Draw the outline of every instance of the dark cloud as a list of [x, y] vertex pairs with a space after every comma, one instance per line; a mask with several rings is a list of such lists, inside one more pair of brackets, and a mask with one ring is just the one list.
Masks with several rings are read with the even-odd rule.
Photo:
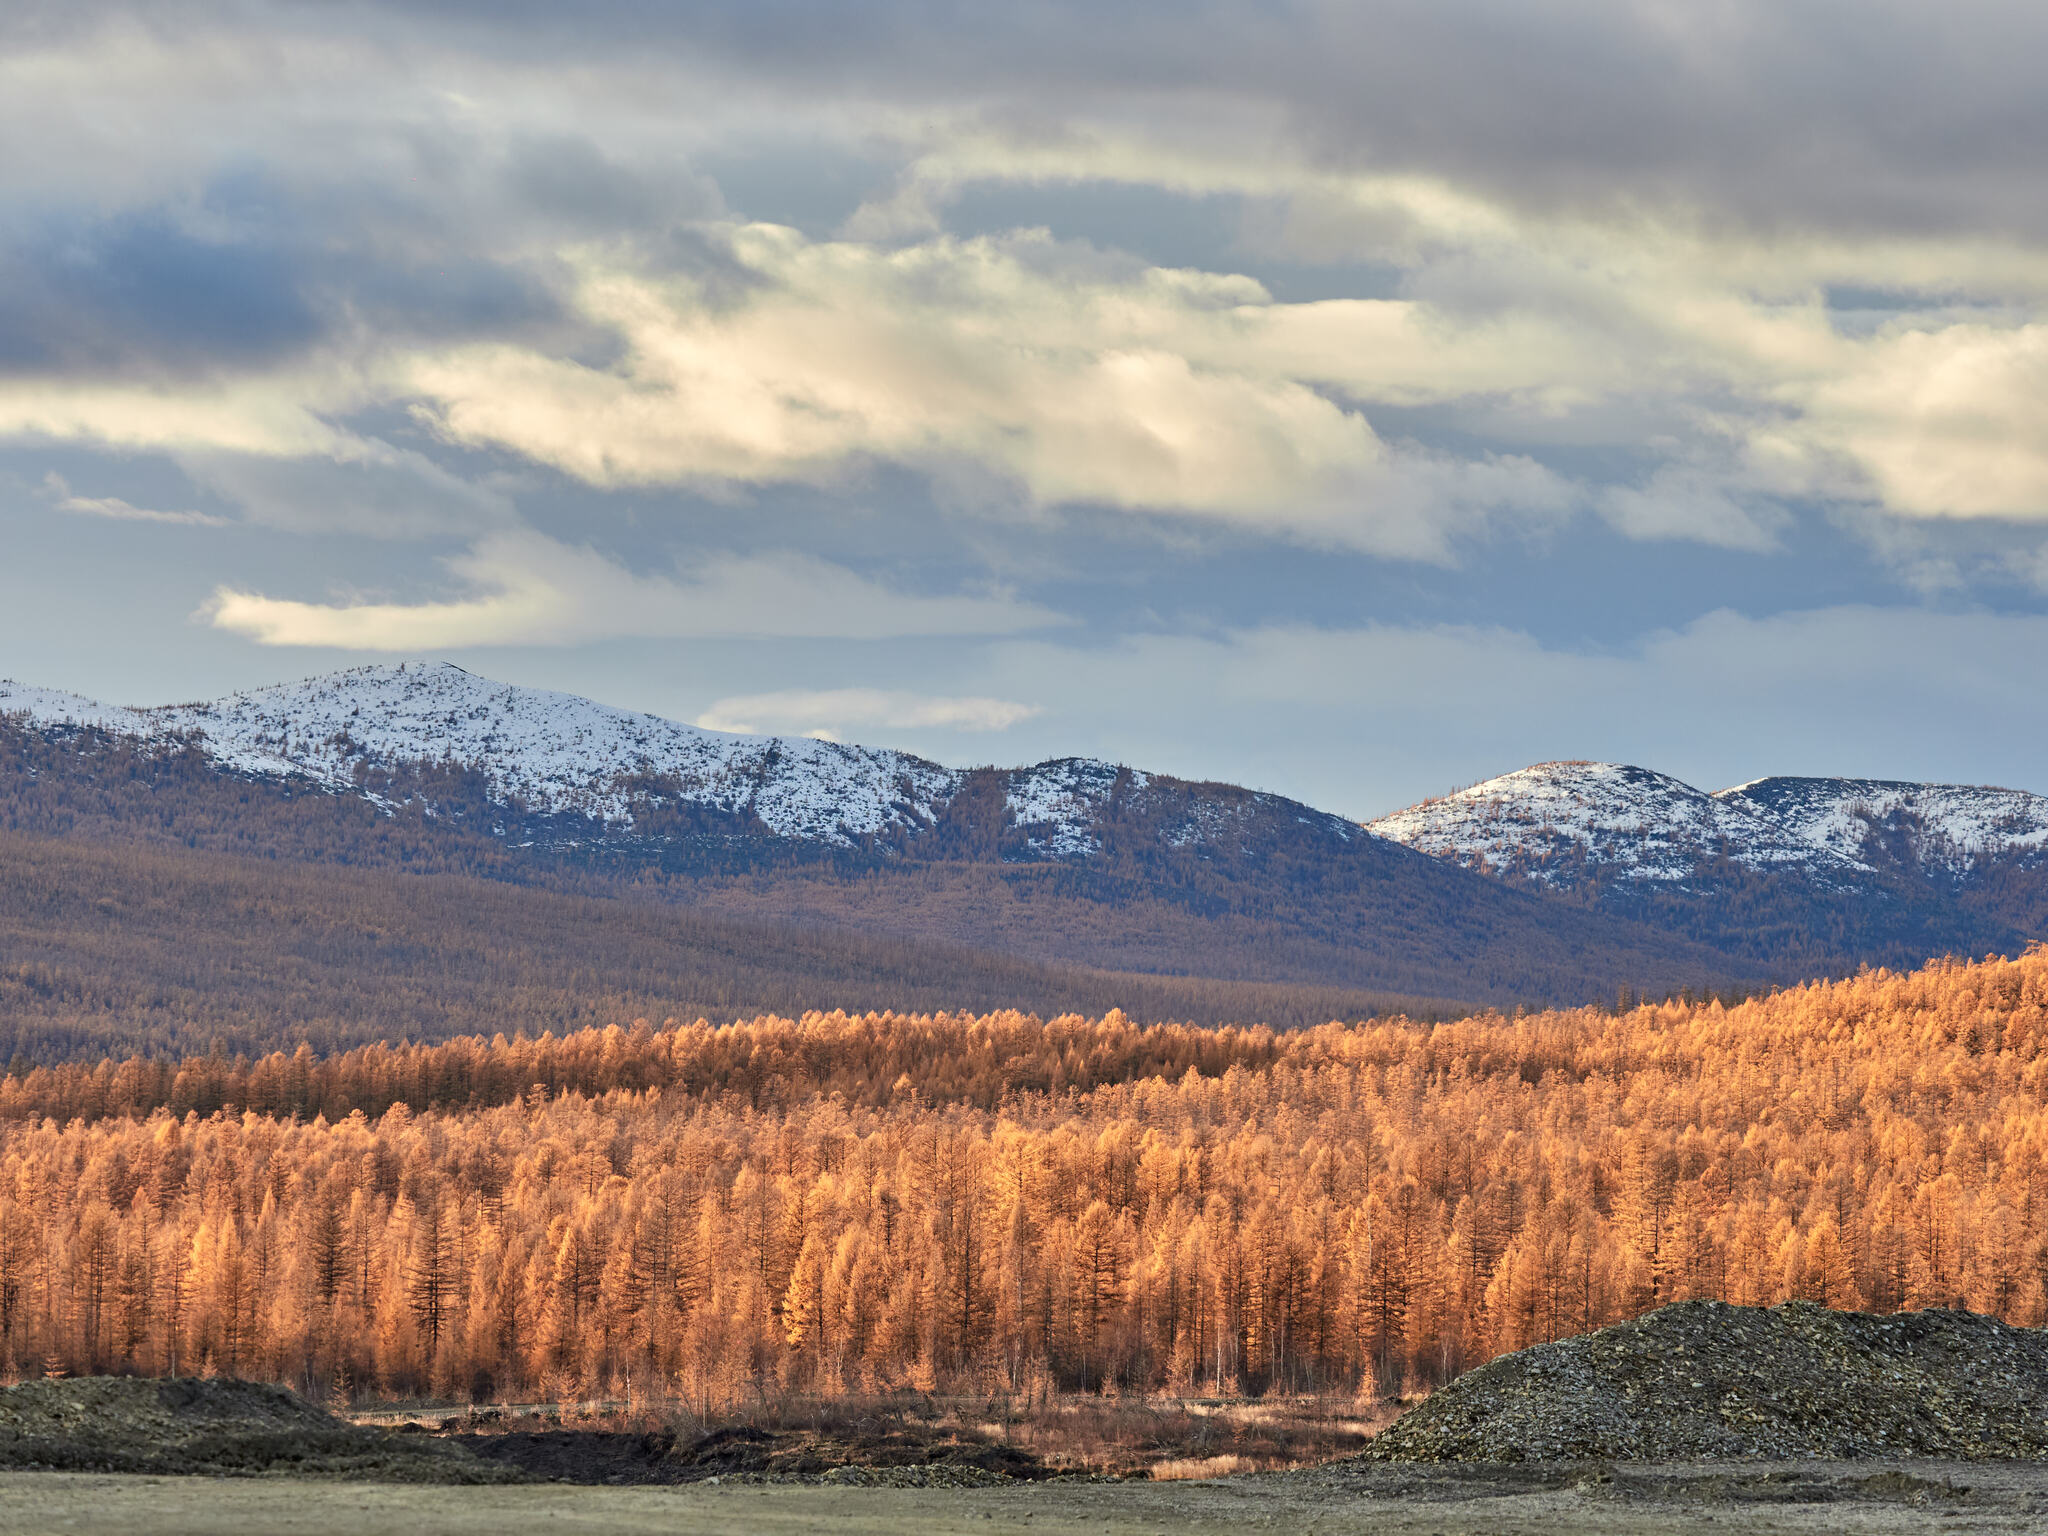
[[[1378, 0], [1133, 0], [1114, 6], [1055, 0], [989, 7], [960, 0], [756, 0], [744, 6], [716, 0], [386, 0], [165, 1], [151, 6], [12, 6], [0, 33], [17, 46], [90, 47], [94, 29], [112, 24], [175, 46], [180, 38], [226, 35], [369, 47], [424, 82], [464, 57], [577, 68], [594, 112], [606, 110], [626, 77], [644, 95], [650, 71], [677, 68], [675, 116], [690, 120], [703, 90], [764, 89], [802, 113], [836, 104], [967, 110], [1014, 129], [1056, 131], [1079, 113], [1213, 134], [1233, 107], [1253, 123], [1285, 120], [1298, 144], [1327, 165], [1435, 172], [1523, 204], [1585, 208], [1677, 205], [1748, 225], [2038, 234], [2048, 231], [2048, 91], [2040, 90], [2038, 61], [2048, 54], [2048, 8], [2018, 0], [1737, 0], [1692, 4], [1652, 0]], [[660, 217], [664, 194], [568, 139], [531, 142], [514, 152], [515, 192], [561, 219], [637, 224]]]
[[339, 331], [361, 328], [392, 338], [514, 333], [557, 317], [557, 302], [537, 276], [458, 248], [416, 251], [366, 241], [348, 203], [306, 188], [289, 193], [239, 172], [214, 183], [199, 199], [175, 209], [159, 206], [113, 213], [17, 213], [0, 228], [0, 372], [51, 375], [151, 374], [175, 377], [269, 364], [302, 352]]
[[[1053, 124], [1075, 110], [1191, 112], [1231, 99], [1284, 114], [1313, 153], [1328, 163], [1439, 172], [1527, 203], [1586, 205], [1683, 203], [1748, 223], [1924, 230], [1967, 227], [2037, 233], [2048, 226], [2048, 177], [2037, 147], [2048, 138], [2048, 93], [2039, 89], [2038, 60], [2048, 53], [2048, 9], [2011, 0], [1960, 0], [1944, 5], [1765, 0], [1689, 5], [1650, 0], [1384, 0], [1236, 4], [1142, 1], [1108, 7], [1065, 0], [992, 7], [951, 0], [885, 0], [858, 6], [816, 1], [600, 0], [570, 8], [537, 0], [409, 0], [386, 8], [387, 28], [430, 32], [447, 48], [639, 66], [651, 59], [702, 60], [749, 79], [821, 98], [977, 106], [1008, 122]], [[364, 13], [309, 4], [285, 9], [300, 25]]]
[[268, 242], [198, 239], [160, 212], [141, 212], [92, 223], [46, 225], [13, 243], [0, 257], [0, 366], [14, 372], [96, 373], [142, 360], [171, 371], [186, 372], [196, 361], [248, 365], [301, 349], [321, 334], [322, 321], [302, 290], [302, 275], [293, 254]]

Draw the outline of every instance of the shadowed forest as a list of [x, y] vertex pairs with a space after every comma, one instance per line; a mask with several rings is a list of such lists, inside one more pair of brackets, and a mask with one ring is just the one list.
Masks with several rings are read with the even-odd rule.
[[610, 899], [452, 875], [258, 861], [203, 852], [0, 834], [0, 1068], [136, 1052], [173, 1057], [209, 1051], [265, 1050], [302, 1041], [327, 1052], [381, 1039], [441, 1040], [479, 1032], [535, 1035], [639, 1016], [731, 1020], [769, 1012], [797, 1013], [822, 996], [854, 1006], [914, 1009], [1027, 1007], [1045, 1014], [1106, 1011], [1117, 1004], [1141, 1016], [1209, 1023], [1251, 1017], [1288, 1025], [1398, 1011], [1442, 1018], [1465, 1009], [1454, 1003], [1340, 987], [1111, 972], [978, 950], [937, 940], [730, 914], [651, 900]]
[[1877, 1310], [1958, 1305], [2038, 1324], [2048, 1259], [2048, 949], [2019, 959], [1877, 973], [1751, 1000], [1269, 1031], [1134, 1025], [1122, 1017], [820, 1015], [359, 1051], [47, 1067], [0, 1082], [0, 1365], [9, 1371], [206, 1371], [271, 1377], [315, 1393], [678, 1400], [705, 1408], [796, 1393], [1341, 1390], [1371, 1395], [1436, 1383], [1489, 1356], [1696, 1295], [1763, 1304], [1794, 1296]]

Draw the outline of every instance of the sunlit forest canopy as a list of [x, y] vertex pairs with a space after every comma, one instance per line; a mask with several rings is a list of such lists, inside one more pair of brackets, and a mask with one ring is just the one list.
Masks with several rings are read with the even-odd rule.
[[1270, 1031], [1135, 1025], [1124, 1018], [825, 1014], [356, 1051], [49, 1067], [0, 1081], [0, 1367], [222, 1371], [358, 1392], [671, 1397], [711, 1406], [758, 1393], [960, 1389], [1393, 1390], [1685, 1296], [1764, 1304], [1795, 1296], [1872, 1310], [1961, 1305], [2028, 1324], [2048, 1319], [2048, 949], [2019, 958], [1884, 972], [1752, 998]]

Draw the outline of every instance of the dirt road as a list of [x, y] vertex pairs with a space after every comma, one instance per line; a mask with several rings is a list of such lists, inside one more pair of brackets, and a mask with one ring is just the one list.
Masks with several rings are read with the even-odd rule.
[[1508, 1473], [1407, 1469], [1397, 1476], [1330, 1470], [1199, 1483], [1051, 1484], [964, 1490], [730, 1484], [659, 1488], [544, 1486], [440, 1487], [284, 1479], [169, 1478], [26, 1472], [0, 1473], [0, 1532], [123, 1536], [210, 1536], [221, 1531], [303, 1533], [307, 1536], [486, 1536], [504, 1532], [709, 1533], [782, 1536], [827, 1529], [850, 1536], [1026, 1531], [1038, 1536], [1202, 1536], [1210, 1532], [1269, 1531], [1312, 1536], [1551, 1536], [1555, 1533], [1835, 1533], [1980, 1532], [2048, 1531], [2048, 1468], [1954, 1464], [1807, 1464], [1780, 1466], [1698, 1466]]

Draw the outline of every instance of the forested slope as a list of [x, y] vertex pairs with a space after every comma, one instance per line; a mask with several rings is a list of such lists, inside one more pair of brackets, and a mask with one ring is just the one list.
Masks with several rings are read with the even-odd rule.
[[0, 1080], [0, 1368], [218, 1370], [270, 1376], [322, 1395], [338, 1382], [400, 1394], [684, 1397], [696, 1405], [879, 1389], [1038, 1392], [1050, 1385], [1215, 1391], [1426, 1385], [1492, 1355], [1694, 1296], [1761, 1305], [1797, 1295], [1845, 1308], [1966, 1307], [2032, 1326], [2048, 1317], [2048, 951], [2021, 960], [1867, 975], [1748, 1001], [1273, 1030], [1140, 1027], [1123, 1018], [812, 1016], [350, 1053], [64, 1066]]
[[175, 847], [0, 833], [0, 1062], [30, 1063], [131, 1052], [265, 1051], [304, 1039], [326, 1050], [374, 1040], [437, 1040], [464, 1033], [537, 1033], [641, 1017], [719, 1020], [840, 1001], [859, 1008], [991, 1008], [1017, 1003], [1048, 1014], [1124, 1007], [1140, 1017], [1214, 1023], [1252, 1017], [1289, 1027], [1402, 1009], [1441, 1014], [1460, 1010], [1450, 1001], [1341, 988], [1124, 974], [995, 954], [941, 941], [749, 918], [652, 899], [595, 896], [466, 876], [260, 860]]
[[[960, 948], [1045, 965], [1503, 1005], [1612, 997], [1620, 985], [1656, 992], [1763, 984], [1777, 972], [1566, 901], [1518, 890], [1234, 786], [1154, 784], [1143, 801], [1109, 795], [1090, 829], [1097, 844], [1086, 859], [1019, 858], [1028, 830], [1014, 821], [995, 776], [968, 773], [938, 822], [909, 847], [884, 850], [837, 849], [745, 832], [687, 808], [648, 816], [628, 834], [593, 820], [493, 804], [477, 774], [443, 765], [413, 765], [404, 784], [384, 783], [385, 804], [292, 781], [227, 774], [198, 751], [86, 731], [49, 734], [0, 720], [0, 827], [76, 846], [147, 852], [151, 881], [176, 880], [177, 860], [225, 854], [280, 871], [278, 891], [320, 889], [281, 871], [329, 866], [471, 878], [590, 898], [628, 898], [771, 925], [836, 929], [900, 947], [889, 971], [821, 971], [813, 987], [808, 961], [787, 974], [790, 985], [709, 992], [709, 1002], [750, 1010], [824, 1004], [1125, 1007], [1165, 1016], [1301, 1022], [1360, 1012], [1356, 996], [1318, 1016], [1304, 999], [1273, 998], [1251, 1013], [1181, 1002], [1186, 989], [1056, 992], [1036, 983], [959, 991]], [[394, 893], [386, 948], [359, 947], [358, 986], [403, 958], [397, 945], [438, 942], [407, 924], [449, 921]], [[216, 935], [187, 958], [167, 928], [154, 950], [129, 952], [121, 982], [188, 986], [180, 966], [219, 947]], [[408, 1004], [381, 1027], [373, 1013], [344, 1021], [355, 1035], [445, 1030]], [[85, 985], [105, 991], [98, 963], [49, 935]], [[0, 954], [0, 969], [40, 954], [33, 921]], [[1178, 818], [1208, 817], [1200, 845], [1175, 842]], [[285, 1021], [309, 1020], [328, 1005], [309, 1002], [284, 1009]], [[79, 878], [121, 879], [118, 858]], [[215, 880], [227, 866], [192, 864], [194, 880]], [[471, 1014], [445, 1027], [477, 1027]]]

